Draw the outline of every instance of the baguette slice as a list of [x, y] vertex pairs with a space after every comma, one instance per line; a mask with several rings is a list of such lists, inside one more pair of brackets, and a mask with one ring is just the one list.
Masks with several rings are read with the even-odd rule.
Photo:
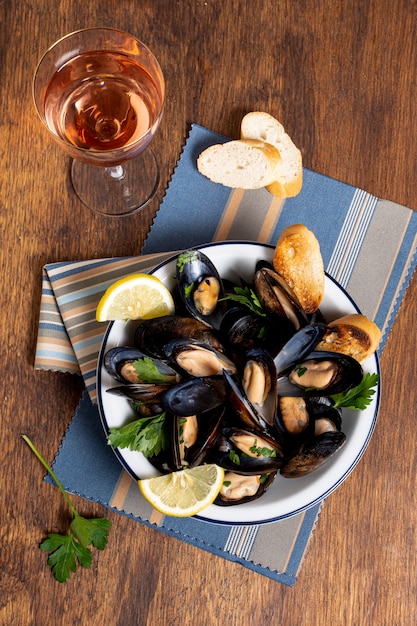
[[216, 144], [209, 147], [200, 154], [197, 160], [197, 167], [199, 172], [214, 182], [233, 188], [256, 189], [261, 188], [269, 184], [274, 180], [276, 167], [281, 163], [281, 157], [279, 151], [273, 146], [262, 141], [249, 139], [250, 140], [234, 140], [221, 144]]
[[350, 356], [361, 362], [373, 354], [376, 350], [379, 344], [381, 337], [381, 331], [375, 323], [362, 314], [348, 314], [337, 319], [330, 323], [324, 336], [316, 347], [317, 350], [327, 350], [333, 352], [339, 352]]
[[245, 139], [257, 139], [268, 143], [274, 146], [279, 152], [281, 156], [281, 162], [278, 166], [275, 175], [275, 180], [266, 186], [269, 192], [278, 197], [283, 198], [296, 196], [300, 191], [302, 187], [303, 178], [302, 157], [300, 150], [296, 147], [280, 122], [268, 113], [262, 112], [251, 112], [244, 116], [241, 123], [241, 137]]
[[294, 291], [306, 313], [312, 313], [318, 309], [324, 295], [325, 280], [324, 265], [318, 240], [312, 231], [302, 224], [295, 224], [284, 229], [279, 238], [274, 252], [273, 263], [274, 268]]

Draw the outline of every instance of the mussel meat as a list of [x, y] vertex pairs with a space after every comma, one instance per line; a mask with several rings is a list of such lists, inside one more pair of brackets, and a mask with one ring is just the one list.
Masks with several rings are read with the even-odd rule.
[[313, 351], [298, 361], [293, 363], [289, 368], [278, 376], [278, 394], [285, 396], [294, 396], [309, 397], [326, 395], [330, 396], [344, 392], [358, 385], [363, 377], [363, 371], [361, 365], [352, 357], [338, 353]]

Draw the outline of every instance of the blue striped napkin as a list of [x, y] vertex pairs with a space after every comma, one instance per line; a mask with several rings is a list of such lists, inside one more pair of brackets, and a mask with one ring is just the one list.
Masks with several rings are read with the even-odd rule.
[[50, 264], [44, 267], [42, 297], [35, 367], [83, 374], [86, 390], [54, 460], [54, 468], [68, 491], [97, 502], [176, 538], [233, 561], [286, 585], [293, 585], [321, 509], [320, 504], [291, 518], [265, 525], [237, 526], [207, 523], [198, 519], [177, 519], [158, 516], [142, 499], [134, 482], [124, 471], [108, 446], [97, 414], [95, 383], [97, 356], [104, 330], [95, 320], [95, 308], [104, 289], [122, 275], [136, 271], [145, 271], [178, 250], [214, 241], [229, 240], [257, 241], [274, 244], [283, 228], [294, 223], [303, 223], [315, 232], [320, 244], [326, 270], [345, 288], [364, 314], [377, 323], [384, 334], [378, 352], [382, 351], [415, 266], [417, 243], [417, 214], [405, 207], [374, 196], [364, 191], [305, 169], [303, 188], [297, 197], [285, 200], [276, 199], [263, 189], [254, 191], [232, 190], [212, 183], [197, 172], [195, 165], [198, 154], [210, 144], [228, 141], [225, 137], [194, 124], [140, 257]]

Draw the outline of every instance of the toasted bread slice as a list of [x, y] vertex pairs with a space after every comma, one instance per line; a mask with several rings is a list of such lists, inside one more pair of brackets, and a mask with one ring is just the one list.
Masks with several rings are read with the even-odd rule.
[[323, 261], [318, 240], [312, 231], [302, 224], [295, 224], [286, 228], [280, 235], [274, 252], [273, 263], [274, 268], [294, 291], [306, 313], [312, 313], [317, 310], [322, 300], [324, 293], [325, 277]]
[[274, 179], [274, 173], [281, 160], [280, 152], [273, 146], [262, 141], [249, 139], [247, 140], [234, 140], [221, 144], [216, 144], [209, 147], [200, 154], [197, 161], [197, 167], [199, 172], [214, 182], [219, 183], [232, 188], [253, 189], [261, 188], [271, 183]]
[[268, 113], [262, 112], [251, 112], [244, 116], [241, 123], [241, 137], [245, 139], [255, 139], [267, 142], [277, 148], [281, 156], [281, 161], [278, 166], [275, 173], [275, 180], [266, 186], [269, 192], [278, 197], [283, 198], [296, 196], [300, 191], [302, 187], [303, 178], [302, 157], [300, 150], [296, 147], [280, 122]]
[[330, 323], [324, 336], [317, 346], [316, 350], [327, 350], [333, 352], [339, 352], [351, 356], [361, 363], [375, 352], [379, 344], [381, 337], [381, 331], [375, 323], [362, 314], [348, 314], [337, 319]]

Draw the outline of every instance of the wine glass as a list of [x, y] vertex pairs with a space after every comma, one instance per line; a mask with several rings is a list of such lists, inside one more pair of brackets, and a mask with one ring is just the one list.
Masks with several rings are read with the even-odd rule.
[[75, 191], [85, 205], [101, 214], [121, 216], [130, 214], [143, 208], [155, 195], [159, 182], [159, 167], [154, 153], [149, 146], [161, 121], [165, 91], [163, 74], [158, 62], [150, 50], [134, 36], [113, 28], [87, 28], [69, 34], [59, 40], [48, 49], [38, 63], [33, 82], [33, 98], [38, 115], [54, 139], [72, 156], [71, 177]]

